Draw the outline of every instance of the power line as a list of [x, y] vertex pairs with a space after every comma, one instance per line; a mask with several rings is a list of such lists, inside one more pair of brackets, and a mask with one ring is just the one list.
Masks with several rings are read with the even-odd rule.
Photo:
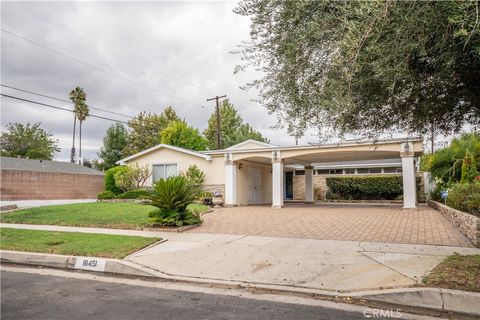
[[[47, 95], [34, 92], [24, 89], [2, 84], [0, 84], [3, 87], [31, 94], [59, 101], [64, 102], [71, 104], [73, 104], [72, 102], [64, 99], [54, 97]], [[100, 111], [117, 115], [126, 117], [131, 119], [133, 117], [131, 116], [104, 109], [89, 106], [90, 109], [92, 109]]]
[[[121, 51], [108, 48], [104, 46], [93, 40], [89, 39], [85, 37], [81, 34], [70, 28], [63, 23], [56, 23], [46, 19], [27, 9], [15, 3], [11, 2], [9, 4], [14, 6], [26, 12], [40, 21], [50, 26], [51, 25], [64, 32], [70, 33], [71, 34], [86, 42], [93, 44], [98, 47], [113, 53], [122, 60], [126, 61], [128, 59], [122, 58], [117, 54], [122, 52]], [[170, 79], [175, 79], [186, 84], [194, 87], [198, 89], [203, 89], [200, 87], [193, 83], [171, 74], [164, 74], [157, 72], [155, 74], [159, 74]], [[130, 55], [129, 60], [131, 59], [136, 60], [138, 64], [148, 68], [150, 65], [144, 61], [140, 59]], [[35, 37], [39, 38], [38, 36], [34, 35]]]
[[[71, 112], [73, 113], [73, 110], [65, 108], [39, 102], [23, 98], [0, 93], [1, 96], [13, 99], [30, 103], [39, 105], [56, 109]], [[124, 121], [101, 116], [93, 114], [91, 114], [88, 116], [95, 118], [111, 121], [127, 124], [129, 123]]]
[[56, 54], [72, 60], [76, 62], [84, 65], [109, 75], [125, 81], [148, 90], [159, 93], [163, 95], [177, 100], [186, 102], [190, 104], [195, 105], [189, 101], [182, 98], [177, 97], [164, 92], [157, 89], [146, 86], [138, 82], [114, 73], [100, 67], [91, 64], [69, 55], [63, 53], [57, 50], [50, 48], [39, 43], [23, 37], [5, 29], [1, 27], [1, 31], [2, 31], [15, 37], [22, 40]]

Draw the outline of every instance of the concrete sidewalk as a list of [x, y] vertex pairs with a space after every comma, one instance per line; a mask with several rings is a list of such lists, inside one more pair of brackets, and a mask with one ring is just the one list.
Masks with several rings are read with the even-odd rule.
[[456, 252], [462, 254], [480, 254], [480, 249], [476, 248], [425, 245], [377, 243], [369, 242], [321, 240], [195, 233], [178, 233], [129, 230], [30, 225], [0, 224], [5, 228], [11, 227], [15, 228], [75, 232], [98, 233], [161, 237], [167, 241], [131, 255], [124, 260], [132, 264], [168, 275], [192, 279], [230, 281], [255, 284], [285, 286], [334, 292], [351, 292], [367, 290], [410, 287], [420, 283], [422, 277], [447, 256]]

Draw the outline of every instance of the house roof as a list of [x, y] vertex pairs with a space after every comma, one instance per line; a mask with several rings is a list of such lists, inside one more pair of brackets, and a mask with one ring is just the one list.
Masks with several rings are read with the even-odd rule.
[[255, 140], [251, 139], [247, 139], [247, 140], [231, 146], [223, 150], [229, 150], [242, 149], [242, 147], [248, 144], [251, 144], [258, 145], [258, 148], [273, 147], [278, 147], [278, 146], [271, 144]]
[[137, 158], [143, 155], [154, 151], [163, 148], [172, 150], [191, 155], [203, 158], [206, 160], [211, 160], [211, 156], [195, 151], [179, 147], [166, 144], [158, 144], [158, 145], [132, 155], [128, 157], [122, 159], [116, 162], [118, 164], [123, 164], [127, 161]]
[[3, 170], [18, 170], [33, 171], [52, 172], [63, 173], [82, 174], [103, 175], [103, 172], [70, 162], [65, 162], [45, 160], [28, 159], [9, 157], [0, 157], [0, 168]]
[[403, 137], [405, 138], [386, 139], [364, 140], [357, 139], [355, 140], [349, 140], [338, 142], [319, 144], [297, 145], [283, 146], [279, 146], [267, 144], [258, 148], [242, 148], [215, 150], [210, 150], [201, 152], [203, 153], [211, 155], [231, 153], [248, 153], [254, 151], [272, 151], [277, 150], [281, 151], [286, 150], [303, 150], [325, 148], [332, 148], [349, 146], [362, 145], [367, 146], [371, 145], [373, 146], [379, 144], [395, 144], [402, 143], [406, 141], [413, 142], [418, 142], [422, 141], [421, 138], [415, 137]]

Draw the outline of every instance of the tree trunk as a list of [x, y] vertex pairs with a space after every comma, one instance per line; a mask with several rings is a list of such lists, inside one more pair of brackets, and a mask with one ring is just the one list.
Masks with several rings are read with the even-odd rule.
[[82, 164], [82, 121], [79, 121], [79, 164]]
[[435, 136], [434, 124], [432, 120], [431, 123], [431, 142], [430, 140], [431, 144], [431, 154], [435, 153], [434, 152], [434, 134]]
[[75, 114], [74, 113], [74, 118], [73, 135], [73, 139], [71, 153], [71, 162], [74, 163], [75, 161], [75, 142], [76, 124], [76, 119], [77, 119]]

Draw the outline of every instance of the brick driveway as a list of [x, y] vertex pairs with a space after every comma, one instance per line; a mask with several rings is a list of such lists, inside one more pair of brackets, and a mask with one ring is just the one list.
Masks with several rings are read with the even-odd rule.
[[281, 209], [273, 209], [268, 206], [251, 206], [215, 209], [214, 213], [209, 213], [204, 216], [204, 224], [187, 232], [196, 233], [208, 233], [250, 235], [280, 237], [378, 242], [439, 245], [460, 246], [472, 246], [468, 239], [461, 234], [441, 213], [427, 206], [419, 206], [418, 210], [404, 210], [398, 205], [333, 204], [317, 204], [313, 205], [289, 204]]

